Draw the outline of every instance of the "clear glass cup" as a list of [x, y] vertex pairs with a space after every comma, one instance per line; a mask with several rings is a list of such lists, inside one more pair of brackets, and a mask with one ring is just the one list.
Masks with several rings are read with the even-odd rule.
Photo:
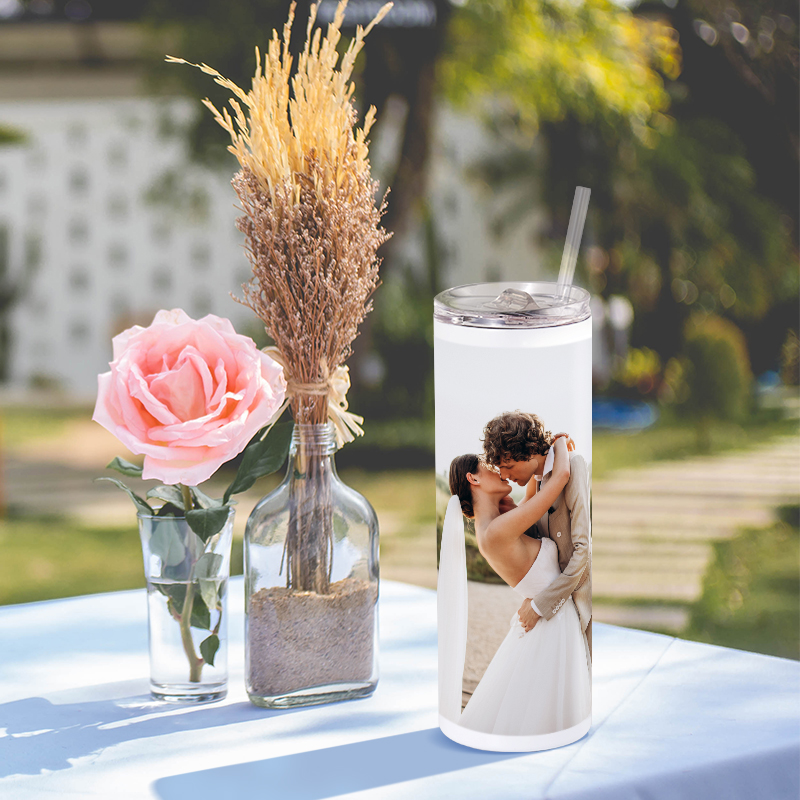
[[232, 508], [223, 529], [205, 541], [193, 531], [183, 517], [138, 514], [148, 598], [150, 677], [151, 694], [157, 699], [175, 702], [209, 702], [224, 698], [227, 693], [227, 597], [234, 512]]
[[377, 606], [379, 569], [377, 516], [366, 498], [339, 480], [334, 461], [336, 446], [331, 426], [323, 425], [295, 425], [285, 479], [277, 488], [258, 503], [247, 521], [244, 546], [246, 618], [246, 688], [251, 701], [258, 706], [274, 708], [312, 705], [371, 695], [377, 685]]

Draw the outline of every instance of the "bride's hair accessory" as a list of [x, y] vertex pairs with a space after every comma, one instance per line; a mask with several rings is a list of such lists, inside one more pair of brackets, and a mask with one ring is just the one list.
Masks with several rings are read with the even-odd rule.
[[440, 714], [452, 722], [458, 723], [461, 715], [462, 691], [462, 679], [466, 655], [468, 595], [467, 588], [466, 552], [461, 499], [454, 494], [449, 500], [443, 525], [437, 591], [438, 657], [439, 705]]

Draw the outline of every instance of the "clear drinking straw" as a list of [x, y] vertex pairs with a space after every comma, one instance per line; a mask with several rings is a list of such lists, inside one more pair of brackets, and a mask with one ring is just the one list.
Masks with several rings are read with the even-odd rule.
[[591, 192], [589, 188], [578, 186], [576, 189], [568, 227], [567, 235], [558, 277], [558, 293], [561, 298], [566, 294], [572, 283], [578, 254], [583, 232]]

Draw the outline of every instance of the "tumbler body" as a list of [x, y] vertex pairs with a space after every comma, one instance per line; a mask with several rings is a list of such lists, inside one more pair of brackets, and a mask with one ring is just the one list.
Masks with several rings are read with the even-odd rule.
[[[591, 520], [590, 503], [592, 452], [591, 403], [592, 328], [588, 292], [573, 286], [564, 291], [554, 283], [475, 284], [448, 290], [435, 297], [434, 319], [437, 504], [439, 571], [438, 603], [440, 727], [448, 737], [462, 744], [486, 750], [530, 751], [562, 746], [583, 737], [591, 725]], [[543, 491], [555, 473], [546, 473], [553, 434], [567, 433], [575, 447], [569, 454], [570, 474], [568, 483], [530, 529], [522, 531], [523, 522], [547, 499]], [[510, 497], [519, 506], [536, 501], [529, 480], [538, 486], [539, 502], [504, 519], [503, 542], [499, 545], [492, 524], [492, 504], [505, 490], [502, 480], [514, 466]], [[503, 548], [520, 535], [539, 542], [538, 554], [527, 572], [530, 555], [537, 548], [525, 539], [520, 563], [506, 564]], [[531, 630], [525, 632], [517, 614], [527, 597], [542, 615]], [[487, 454], [501, 465], [493, 470], [480, 464], [469, 487], [465, 482], [464, 469]], [[465, 498], [472, 501], [474, 520], [461, 515]], [[509, 576], [525, 577], [512, 586]]]

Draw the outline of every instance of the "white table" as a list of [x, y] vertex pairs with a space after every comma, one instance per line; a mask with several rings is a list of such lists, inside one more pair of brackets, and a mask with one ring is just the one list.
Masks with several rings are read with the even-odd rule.
[[260, 710], [248, 703], [243, 685], [243, 588], [241, 578], [231, 581], [230, 693], [222, 703], [186, 708], [152, 702], [148, 694], [145, 592], [123, 592], [0, 608], [0, 796], [6, 800], [48, 797], [189, 799], [268, 798], [306, 800], [340, 797], [380, 800], [581, 798], [621, 800], [674, 798], [796, 800], [800, 790], [800, 663], [599, 624], [594, 627], [594, 719], [589, 735], [574, 745], [538, 754], [481, 753], [451, 743], [437, 730], [435, 592], [387, 581], [381, 585], [381, 681], [372, 698], [325, 706], [283, 711]]

